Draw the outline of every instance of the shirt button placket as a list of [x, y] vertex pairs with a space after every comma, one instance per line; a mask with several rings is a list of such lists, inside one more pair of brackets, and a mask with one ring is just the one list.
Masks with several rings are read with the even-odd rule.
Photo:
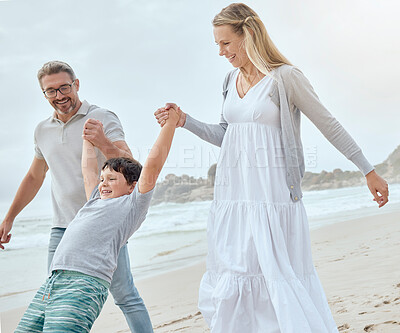
[[62, 128], [62, 136], [61, 141], [64, 145], [65, 142], [65, 140], [66, 130], [65, 125], [63, 125]]

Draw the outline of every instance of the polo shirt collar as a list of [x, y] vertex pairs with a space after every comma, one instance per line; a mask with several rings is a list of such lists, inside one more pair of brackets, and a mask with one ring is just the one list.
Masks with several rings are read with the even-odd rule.
[[[83, 115], [83, 116], [87, 115], [89, 111], [90, 105], [86, 100], [83, 100], [80, 108], [79, 108], [77, 112], [70, 120], [78, 115]], [[58, 120], [57, 115], [57, 114], [54, 110], [52, 118], [53, 122], [54, 121]]]
[[90, 106], [89, 103], [85, 100], [83, 100], [81, 107], [79, 109], [76, 114], [78, 114], [87, 115], [87, 114], [89, 111]]

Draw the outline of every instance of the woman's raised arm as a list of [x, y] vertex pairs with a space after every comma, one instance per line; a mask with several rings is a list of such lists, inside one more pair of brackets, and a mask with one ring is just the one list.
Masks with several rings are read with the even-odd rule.
[[189, 115], [183, 112], [176, 104], [172, 103], [167, 103], [164, 108], [159, 108], [154, 114], [159, 124], [163, 126], [168, 118], [168, 111], [171, 107], [178, 110], [180, 117], [177, 127], [182, 127], [188, 130], [204, 140], [219, 147], [221, 146], [228, 124], [221, 113], [221, 119], [219, 124], [207, 124], [199, 121], [195, 119]]

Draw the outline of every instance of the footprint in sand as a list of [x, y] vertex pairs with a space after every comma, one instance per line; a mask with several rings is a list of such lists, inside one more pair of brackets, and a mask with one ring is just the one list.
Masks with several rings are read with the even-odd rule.
[[[400, 326], [400, 322], [394, 321], [385, 321], [385, 322], [377, 324], [373, 324], [367, 325], [364, 327], [364, 331], [368, 332], [372, 332], [376, 330], [379, 330], [380, 332], [384, 332], [390, 328], [391, 329], [390, 331], [396, 327], [393, 326]], [[381, 330], [384, 329], [383, 331]], [[391, 326], [388, 326], [389, 325]], [[396, 331], [397, 333], [397, 330]]]
[[163, 328], [179, 323], [183, 322], [187, 320], [194, 319], [196, 319], [197, 316], [201, 316], [201, 314], [199, 311], [193, 314], [190, 314], [184, 317], [174, 320], [161, 324], [155, 327], [155, 329]]
[[366, 325], [364, 328], [364, 331], [369, 332], [370, 332], [374, 329], [375, 325], [373, 324], [368, 324], [370, 325]]
[[330, 299], [329, 304], [334, 305], [338, 305], [336, 304], [342, 303], [345, 301], [339, 297], [334, 297], [336, 298], [331, 300]]
[[338, 326], [338, 330], [340, 331], [344, 331], [345, 330], [350, 329], [350, 325], [346, 323], [340, 326]]
[[[389, 300], [384, 300], [383, 302], [375, 305], [374, 307], [380, 307], [384, 305], [391, 304], [391, 301]], [[392, 301], [394, 302], [400, 299], [400, 297], [396, 298]]]

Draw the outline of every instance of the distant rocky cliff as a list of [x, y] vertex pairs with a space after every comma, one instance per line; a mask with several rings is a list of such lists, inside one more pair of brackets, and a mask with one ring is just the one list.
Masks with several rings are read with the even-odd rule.
[[193, 201], [198, 201], [213, 200], [213, 188], [215, 177], [216, 163], [209, 168], [207, 179], [191, 177], [187, 175], [177, 176], [173, 174], [170, 174], [165, 177], [164, 181], [157, 184], [153, 196], [151, 203], [153, 205], [163, 202], [172, 202], [181, 203]]
[[388, 183], [400, 183], [400, 146], [398, 146], [388, 157], [384, 162], [375, 166], [376, 170], [382, 177], [388, 181]]
[[[153, 197], [152, 204], [158, 204], [162, 202], [173, 202], [182, 203], [192, 201], [212, 200], [213, 196], [213, 186], [215, 178], [216, 165], [214, 164], [209, 169], [207, 179], [198, 178], [198, 179], [186, 175], [178, 176], [171, 174], [167, 175], [164, 181], [157, 184]], [[310, 190], [320, 190], [365, 185], [365, 179], [359, 171], [343, 171], [340, 169], [336, 169], [331, 172], [324, 171], [317, 173], [306, 172], [302, 182], [302, 189], [307, 191]], [[385, 161], [375, 166], [376, 171], [389, 183], [400, 183], [400, 146], [398, 146], [388, 157]]]

